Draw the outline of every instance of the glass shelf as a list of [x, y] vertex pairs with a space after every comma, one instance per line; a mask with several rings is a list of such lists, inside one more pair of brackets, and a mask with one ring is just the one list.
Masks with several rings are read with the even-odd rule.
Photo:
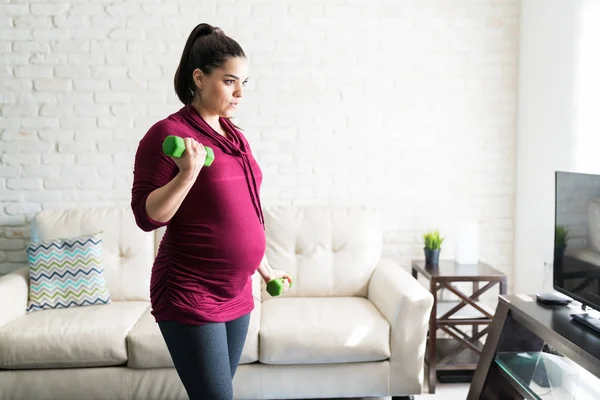
[[600, 400], [600, 335], [572, 319], [573, 308], [567, 306], [547, 306], [537, 302], [535, 296], [517, 295], [501, 295], [499, 299], [495, 315], [472, 381], [467, 399], [472, 400], [556, 400]]
[[555, 400], [596, 400], [600, 398], [600, 389], [597, 378], [590, 374], [571, 360], [554, 351], [550, 352], [499, 352], [496, 356], [494, 362], [519, 385], [522, 390], [529, 395], [529, 399], [544, 400], [550, 399]]

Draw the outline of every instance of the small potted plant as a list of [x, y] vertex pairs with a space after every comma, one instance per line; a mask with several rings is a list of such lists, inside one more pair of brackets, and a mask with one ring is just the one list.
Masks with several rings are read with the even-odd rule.
[[563, 225], [556, 225], [555, 230], [555, 235], [554, 258], [556, 260], [562, 258], [566, 249], [569, 232], [567, 228]]
[[424, 248], [426, 264], [431, 265], [438, 265], [441, 248], [444, 238], [440, 236], [438, 229], [434, 231], [426, 232], [423, 237], [424, 237]]

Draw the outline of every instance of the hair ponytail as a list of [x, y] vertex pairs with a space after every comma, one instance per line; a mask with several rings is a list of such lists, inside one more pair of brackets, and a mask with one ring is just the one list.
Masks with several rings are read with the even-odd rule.
[[201, 23], [194, 28], [187, 39], [174, 79], [174, 86], [176, 94], [182, 103], [186, 105], [191, 104], [195, 96], [196, 88], [193, 79], [193, 71], [198, 68], [208, 75], [216, 68], [220, 67], [229, 57], [246, 57], [244, 52], [240, 45], [234, 40], [225, 35], [219, 27], [215, 27], [205, 23]]

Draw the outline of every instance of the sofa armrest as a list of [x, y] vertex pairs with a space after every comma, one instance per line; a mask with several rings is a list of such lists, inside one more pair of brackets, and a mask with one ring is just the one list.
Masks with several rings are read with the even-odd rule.
[[433, 295], [427, 290], [403, 268], [392, 260], [387, 258], [382, 258], [375, 270], [369, 282], [368, 289], [368, 298], [389, 322], [391, 327], [391, 333], [390, 344], [391, 348], [390, 367], [390, 392], [392, 396], [416, 394], [421, 393], [424, 375], [423, 369], [429, 318], [433, 305]]
[[29, 293], [29, 267], [24, 267], [0, 277], [0, 327], [11, 321], [21, 316], [26, 314], [26, 310]]

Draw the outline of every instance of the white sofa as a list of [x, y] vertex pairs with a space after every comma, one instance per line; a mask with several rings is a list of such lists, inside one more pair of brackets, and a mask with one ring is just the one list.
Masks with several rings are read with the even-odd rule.
[[[365, 207], [315, 207], [266, 207], [265, 214], [269, 263], [275, 268], [290, 272], [296, 279], [293, 288], [283, 296], [271, 298], [257, 273], [254, 277], [255, 306], [239, 369], [234, 379], [235, 399], [270, 399], [403, 396], [422, 393], [423, 365], [428, 321], [433, 302], [432, 295], [404, 269], [390, 260], [382, 258], [382, 230], [377, 212]], [[45, 211], [35, 217], [35, 229], [41, 240], [82, 235], [102, 230], [105, 274], [112, 299], [112, 304], [25, 313], [29, 287], [27, 266], [0, 278], [0, 399], [54, 400], [131, 399], [187, 399], [150, 309], [148, 290], [152, 263], [162, 231], [147, 233], [138, 229], [128, 207], [99, 207], [95, 208]]]

